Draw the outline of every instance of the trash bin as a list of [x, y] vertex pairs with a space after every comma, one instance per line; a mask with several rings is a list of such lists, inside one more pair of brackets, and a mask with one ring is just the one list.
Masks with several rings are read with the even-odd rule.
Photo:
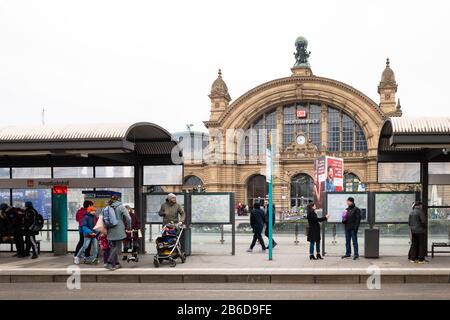
[[364, 246], [365, 250], [364, 252], [366, 258], [379, 258], [379, 229], [365, 229], [365, 242]]

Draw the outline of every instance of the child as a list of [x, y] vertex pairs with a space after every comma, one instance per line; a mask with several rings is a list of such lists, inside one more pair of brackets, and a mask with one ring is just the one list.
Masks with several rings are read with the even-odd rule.
[[111, 247], [110, 243], [107, 238], [107, 236], [105, 233], [101, 233], [98, 238], [100, 247], [103, 252], [103, 260], [105, 268], [107, 266], [107, 262], [110, 254]]

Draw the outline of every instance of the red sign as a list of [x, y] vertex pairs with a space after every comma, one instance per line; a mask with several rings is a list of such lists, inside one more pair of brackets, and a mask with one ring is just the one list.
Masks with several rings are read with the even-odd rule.
[[297, 110], [296, 114], [297, 116], [297, 118], [306, 118], [307, 116], [306, 110]]
[[54, 186], [52, 189], [52, 193], [55, 194], [67, 194], [67, 186]]

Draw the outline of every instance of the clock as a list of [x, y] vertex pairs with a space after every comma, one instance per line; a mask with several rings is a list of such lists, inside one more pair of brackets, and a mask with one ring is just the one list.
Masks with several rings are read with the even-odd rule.
[[301, 134], [299, 134], [298, 136], [297, 134], [296, 140], [297, 144], [302, 145], [304, 145], [306, 143], [306, 139], [305, 135]]

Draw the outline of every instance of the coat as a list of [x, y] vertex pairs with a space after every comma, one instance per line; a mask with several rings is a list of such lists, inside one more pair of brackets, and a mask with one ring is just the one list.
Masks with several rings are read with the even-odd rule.
[[[275, 225], [276, 219], [276, 211], [274, 203], [272, 206], [272, 226]], [[268, 227], [269, 217], [269, 211], [267, 206], [264, 210], [265, 210], [265, 223]]]
[[109, 241], [117, 241], [122, 240], [126, 238], [126, 236], [124, 220], [124, 218], [127, 225], [131, 225], [131, 218], [128, 211], [123, 205], [120, 201], [114, 201], [111, 205], [115, 211], [118, 223], [115, 227], [109, 228], [108, 231], [107, 237]]
[[263, 210], [261, 209], [252, 209], [250, 215], [250, 224], [252, 228], [254, 233], [262, 233], [265, 223], [265, 214]]
[[320, 223], [324, 221], [328, 221], [326, 217], [319, 218], [315, 212], [316, 211], [310, 211], [307, 213], [308, 227], [309, 225], [307, 237], [307, 241], [312, 242], [317, 242], [321, 240], [321, 230]]
[[172, 222], [176, 224], [176, 223], [180, 222], [184, 223], [185, 221], [185, 213], [181, 205], [177, 203], [173, 204], [169, 203], [169, 201], [166, 201], [166, 202], [162, 204], [159, 213], [159, 215], [163, 217], [163, 225], [168, 224]]
[[24, 220], [23, 218], [24, 224], [24, 234], [27, 235], [34, 236], [32, 235], [37, 235], [40, 233], [38, 232], [29, 230], [32, 225], [33, 225], [37, 215], [38, 215], [38, 212], [34, 209], [36, 208], [26, 208], [24, 212]]
[[130, 215], [131, 219], [131, 226], [129, 225], [127, 225], [128, 229], [132, 230], [136, 230], [127, 234], [127, 240], [131, 240], [132, 237], [134, 241], [138, 240], [138, 235], [139, 235], [138, 231], [141, 227], [140, 225], [140, 221], [138, 215], [135, 213]]
[[361, 212], [359, 208], [354, 205], [350, 206], [346, 209], [348, 213], [347, 219], [342, 221], [345, 225], [345, 229], [346, 231], [353, 230], [358, 231], [360, 225], [361, 217]]
[[83, 217], [81, 221], [81, 231], [85, 237], [93, 233], [97, 233], [93, 229], [95, 225], [95, 222], [96, 218], [95, 214], [88, 213], [86, 212]]
[[423, 210], [419, 208], [415, 208], [410, 212], [408, 224], [412, 233], [417, 234], [422, 234], [426, 232], [426, 218], [425, 214]]

